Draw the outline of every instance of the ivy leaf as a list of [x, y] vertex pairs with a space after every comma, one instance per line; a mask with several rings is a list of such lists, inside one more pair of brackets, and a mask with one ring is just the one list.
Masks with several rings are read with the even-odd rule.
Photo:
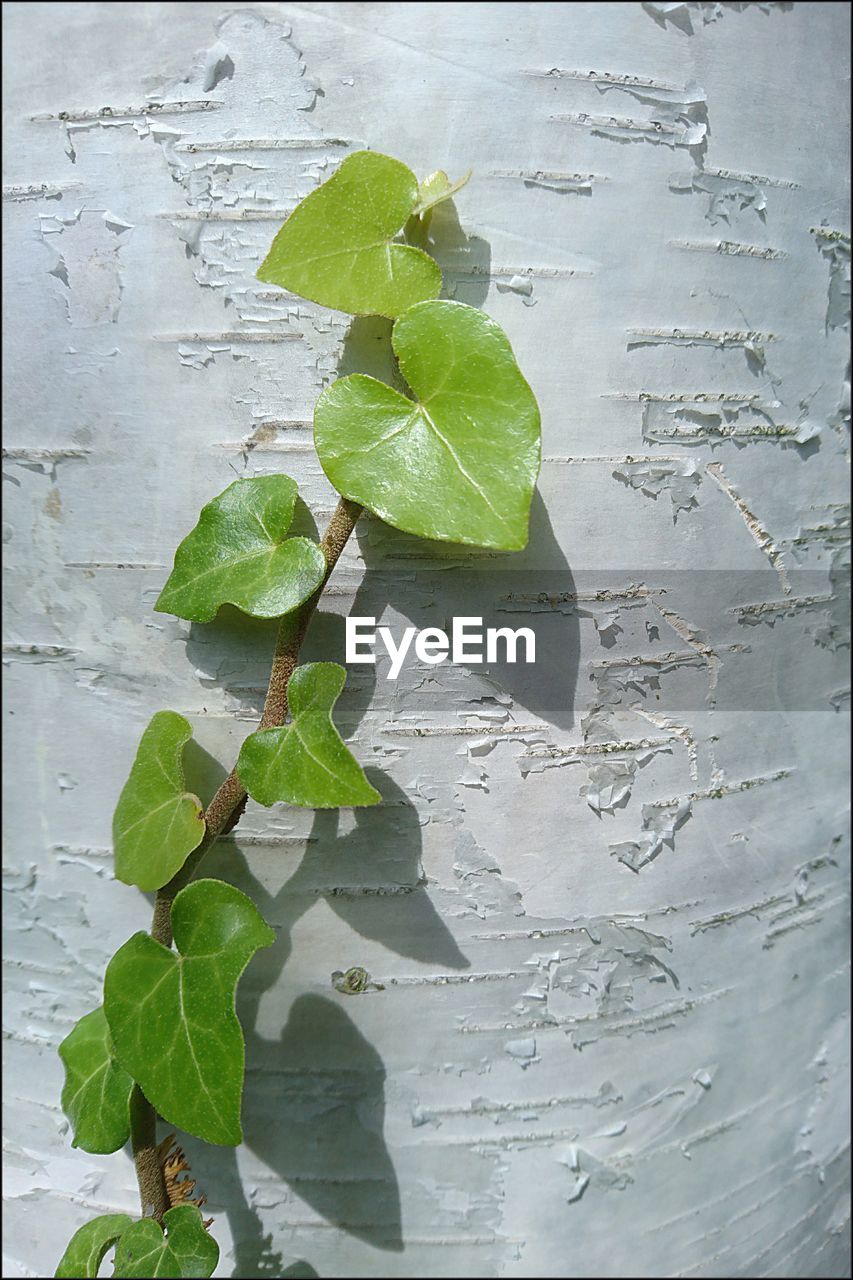
[[540, 417], [535, 397], [516, 364], [508, 339], [499, 326], [477, 309], [452, 301], [428, 301], [413, 307], [393, 325], [392, 342], [403, 375], [417, 397], [416, 402], [367, 375], [355, 374], [337, 381], [324, 391], [315, 407], [314, 434], [318, 455], [329, 480], [342, 495], [369, 508], [392, 526], [420, 536], [505, 550], [520, 550], [527, 544], [529, 508], [540, 464]]
[[251, 797], [267, 807], [278, 801], [311, 808], [373, 805], [382, 798], [367, 780], [360, 766], [345, 745], [331, 719], [331, 709], [344, 687], [346, 676], [345, 669], [335, 663], [303, 664], [295, 670], [288, 685], [288, 702], [292, 721], [286, 725], [253, 733], [244, 741], [236, 766], [237, 774]]
[[74, 1132], [73, 1146], [95, 1154], [109, 1154], [121, 1148], [130, 1137], [129, 1103], [134, 1081], [117, 1062], [103, 1009], [99, 1007], [81, 1019], [60, 1045], [58, 1052], [65, 1068], [66, 1080], [62, 1093], [61, 1104], [72, 1125]]
[[418, 202], [413, 212], [417, 215], [422, 215], [438, 204], [450, 198], [467, 184], [471, 177], [472, 170], [468, 171], [463, 177], [454, 182], [450, 181], [447, 174], [442, 170], [438, 170], [427, 177], [419, 184], [418, 197]]
[[395, 318], [413, 304], [438, 295], [443, 281], [438, 265], [419, 248], [392, 242], [420, 201], [416, 176], [401, 161], [363, 150], [346, 157], [335, 174], [300, 203], [282, 226], [257, 274], [258, 279], [279, 286], [328, 307], [358, 315], [382, 315]]
[[219, 1247], [204, 1227], [200, 1212], [195, 1205], [186, 1204], [167, 1210], [163, 1217], [165, 1232], [153, 1218], [147, 1217], [137, 1221], [121, 1236], [115, 1255], [115, 1276], [128, 1280], [135, 1278], [168, 1278], [172, 1280], [187, 1278], [206, 1278], [211, 1276], [219, 1260]]
[[272, 944], [274, 935], [250, 900], [235, 887], [210, 879], [193, 882], [178, 893], [172, 905], [171, 920], [177, 955], [144, 933], [137, 933], [117, 951], [106, 969], [104, 1008], [118, 1059], [138, 1083], [146, 1097], [167, 1122], [207, 1142], [234, 1146], [241, 1142], [240, 1109], [244, 1069], [244, 1041], [235, 1010], [235, 992], [238, 979], [256, 950]]
[[188, 721], [178, 713], [169, 710], [156, 713], [143, 734], [132, 769], [118, 801], [113, 820], [113, 835], [116, 875], [124, 883], [136, 885], [146, 892], [156, 890], [168, 882], [202, 840], [205, 830], [204, 812], [199, 797], [184, 790], [183, 749], [193, 735]]
[[56, 1269], [55, 1276], [61, 1280], [78, 1280], [97, 1277], [101, 1262], [108, 1250], [134, 1224], [130, 1216], [122, 1214], [101, 1215], [87, 1223], [73, 1235]]
[[298, 485], [287, 475], [272, 475], [237, 480], [202, 509], [198, 523], [176, 550], [174, 567], [154, 607], [156, 611], [168, 613], [196, 622], [212, 621], [222, 604], [229, 603], [255, 618], [273, 618], [290, 612], [310, 597], [322, 581], [327, 568], [320, 546], [304, 537], [286, 537], [293, 520]]

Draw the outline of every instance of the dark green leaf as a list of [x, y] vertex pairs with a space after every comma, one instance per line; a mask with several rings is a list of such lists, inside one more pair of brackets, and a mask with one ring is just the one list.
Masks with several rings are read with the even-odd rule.
[[161, 711], [154, 715], [143, 735], [128, 780], [123, 789], [113, 819], [113, 834], [116, 874], [124, 883], [136, 885], [145, 891], [157, 890], [168, 882], [202, 840], [206, 828], [200, 798], [184, 790], [183, 749], [192, 736], [191, 727], [184, 717], [173, 711]]
[[115, 1255], [115, 1276], [127, 1280], [160, 1278], [164, 1280], [204, 1279], [211, 1276], [219, 1260], [219, 1247], [203, 1226], [201, 1215], [197, 1207], [187, 1203], [168, 1210], [164, 1215], [165, 1232], [151, 1217], [136, 1221], [121, 1237]]
[[73, 1146], [94, 1154], [110, 1154], [126, 1144], [130, 1134], [129, 1101], [134, 1082], [116, 1060], [103, 1008], [99, 1007], [81, 1019], [60, 1045], [58, 1051], [65, 1069], [66, 1079], [61, 1098], [62, 1108], [70, 1120], [74, 1133]]
[[311, 808], [330, 808], [376, 804], [381, 796], [368, 782], [360, 766], [344, 744], [331, 719], [331, 709], [344, 687], [346, 676], [345, 668], [333, 663], [313, 663], [297, 667], [289, 681], [288, 694], [291, 722], [283, 726], [253, 733], [244, 742], [236, 767], [238, 775], [252, 798], [267, 807], [278, 801]]
[[145, 1096], [167, 1122], [211, 1143], [235, 1145], [241, 1141], [240, 1110], [244, 1068], [244, 1041], [235, 1010], [235, 992], [238, 979], [256, 950], [272, 943], [275, 937], [250, 900], [236, 888], [216, 880], [199, 880], [180, 891], [173, 902], [171, 917], [177, 955], [144, 933], [136, 933], [113, 957], [106, 970], [104, 1008], [119, 1061], [139, 1084]]
[[76, 1232], [69, 1243], [58, 1265], [55, 1275], [60, 1280], [87, 1280], [98, 1276], [99, 1267], [107, 1251], [134, 1223], [130, 1216], [122, 1214], [112, 1214], [98, 1217], [87, 1223]]
[[296, 482], [284, 475], [271, 475], [237, 480], [202, 509], [197, 525], [177, 548], [174, 567], [156, 603], [155, 610], [199, 622], [212, 621], [222, 604], [229, 603], [251, 616], [262, 618], [278, 617], [293, 610], [310, 597], [322, 581], [327, 567], [320, 546], [304, 537], [286, 537], [293, 520], [297, 494]]

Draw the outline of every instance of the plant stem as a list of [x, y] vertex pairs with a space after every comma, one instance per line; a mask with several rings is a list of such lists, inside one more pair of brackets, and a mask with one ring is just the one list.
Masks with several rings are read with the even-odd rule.
[[164, 1212], [170, 1207], [156, 1141], [156, 1113], [145, 1097], [139, 1085], [135, 1084], [131, 1093], [130, 1108], [132, 1147], [138, 1182], [143, 1216], [153, 1216], [161, 1221]]
[[[287, 714], [287, 687], [298, 660], [299, 652], [320, 597], [362, 510], [360, 505], [341, 497], [320, 544], [326, 558], [326, 573], [315, 593], [296, 610], [281, 619], [267, 692], [259, 728], [266, 729], [283, 724]], [[151, 936], [167, 948], [172, 946], [171, 907], [175, 896], [191, 879], [203, 857], [219, 837], [234, 829], [245, 808], [247, 793], [233, 769], [212, 799], [205, 812], [205, 837], [177, 874], [156, 895]], [[143, 1214], [160, 1221], [170, 1206], [156, 1143], [156, 1113], [137, 1084], [134, 1088], [131, 1104], [131, 1136]]]

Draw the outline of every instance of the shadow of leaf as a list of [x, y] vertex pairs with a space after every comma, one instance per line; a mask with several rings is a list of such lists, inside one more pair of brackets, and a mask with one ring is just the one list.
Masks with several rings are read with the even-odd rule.
[[183, 764], [186, 789], [191, 793], [197, 795], [206, 808], [227, 775], [222, 765], [192, 738], [184, 747]]
[[433, 208], [426, 249], [439, 264], [444, 278], [443, 296], [477, 307], [482, 306], [488, 294], [490, 284], [491, 244], [484, 238], [466, 233], [460, 223], [454, 200], [447, 200]]
[[418, 813], [401, 788], [382, 771], [368, 766], [365, 773], [384, 798], [380, 806], [355, 810], [355, 827], [339, 835], [340, 811], [316, 811], [307, 853], [284, 889], [290, 901], [321, 898], [359, 935], [376, 940], [398, 954], [455, 969], [469, 968], [469, 963], [429, 899], [421, 860], [422, 838]]
[[385, 1068], [381, 1058], [344, 1011], [329, 999], [314, 994], [297, 997], [279, 1041], [251, 1037], [252, 1080], [244, 1100], [243, 1122], [245, 1144], [325, 1220], [380, 1249], [402, 1251], [399, 1188], [383, 1137]]
[[[453, 617], [480, 617], [484, 628], [531, 628], [535, 634], [535, 663], [506, 661], [502, 647], [498, 662], [464, 662], [460, 664], [508, 694], [510, 699], [564, 731], [573, 727], [580, 652], [580, 632], [573, 573], [555, 536], [547, 510], [537, 490], [531, 506], [529, 544], [522, 552], [496, 553], [415, 538], [373, 517], [360, 520], [356, 533], [366, 568], [350, 612], [354, 616], [381, 618], [387, 608], [404, 615], [416, 627], [440, 625], [450, 634]], [[375, 668], [351, 667], [351, 678], [375, 680]]]

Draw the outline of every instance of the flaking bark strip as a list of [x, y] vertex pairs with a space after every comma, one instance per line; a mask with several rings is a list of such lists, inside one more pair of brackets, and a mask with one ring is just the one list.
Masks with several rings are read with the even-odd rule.
[[153, 334], [154, 341], [167, 343], [229, 344], [227, 345], [282, 343], [303, 341], [302, 335], [294, 331], [276, 332], [245, 330], [246, 331], [234, 330], [217, 333]]
[[294, 206], [284, 209], [250, 208], [230, 209], [220, 208], [167, 212], [159, 215], [162, 219], [173, 222], [267, 222], [280, 223], [290, 215]]
[[355, 148], [362, 145], [354, 140], [336, 137], [297, 137], [293, 138], [236, 138], [212, 140], [180, 141], [176, 142], [173, 149], [177, 152], [192, 154], [213, 152], [222, 153], [257, 150], [266, 151], [322, 151], [326, 148]]
[[519, 756], [519, 760], [530, 759], [546, 759], [563, 760], [567, 762], [580, 761], [588, 757], [617, 755], [657, 749], [671, 745], [673, 736], [617, 742], [595, 743], [572, 746], [550, 746], [529, 748]]
[[117, 121], [148, 116], [162, 116], [180, 114], [208, 113], [220, 109], [223, 104], [219, 101], [208, 99], [159, 103], [152, 103], [124, 108], [105, 106], [96, 110], [64, 111], [56, 113], [40, 113], [30, 117], [31, 123], [98, 123], [102, 121]]
[[726, 256], [741, 256], [767, 260], [780, 261], [786, 259], [789, 255], [787, 251], [781, 249], [725, 240], [709, 241], [681, 240], [671, 240], [667, 242], [671, 247], [681, 250], [711, 253]]
[[770, 783], [781, 781], [793, 774], [796, 770], [784, 768], [767, 774], [745, 779], [735, 783], [725, 784], [716, 787], [690, 793], [685, 796], [651, 802], [647, 807], [654, 810], [665, 809], [679, 805], [686, 801], [691, 803], [707, 799], [719, 799], [746, 791]]
[[770, 535], [739, 494], [724, 473], [721, 462], [706, 463], [706, 470], [736, 507], [754, 540], [778, 574], [782, 588], [786, 595], [791, 593], [791, 587], [788, 580], [781, 552], [776, 546]]
[[634, 346], [665, 344], [740, 348], [756, 346], [761, 347], [778, 339], [774, 333], [747, 330], [724, 330], [716, 331], [681, 328], [656, 328], [632, 327], [627, 330], [629, 347]]
[[14, 184], [2, 187], [2, 200], [13, 202], [22, 202], [34, 200], [61, 200], [66, 192], [78, 188], [82, 184], [73, 182], [57, 183]]

